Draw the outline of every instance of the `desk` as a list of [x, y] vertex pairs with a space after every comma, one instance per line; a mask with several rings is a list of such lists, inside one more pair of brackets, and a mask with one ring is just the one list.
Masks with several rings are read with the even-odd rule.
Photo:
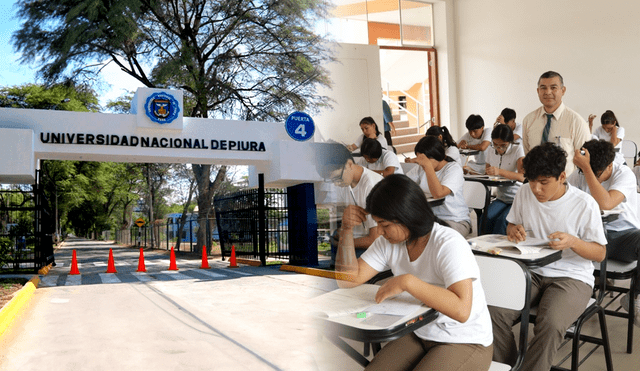
[[433, 207], [442, 205], [444, 203], [445, 197], [439, 198], [437, 199], [432, 197], [428, 197], [427, 200], [430, 207]]
[[498, 176], [482, 175], [475, 175], [465, 174], [464, 179], [468, 181], [474, 181], [479, 182], [483, 184], [487, 187], [500, 186], [508, 186], [515, 185], [517, 181]]
[[[394, 322], [387, 325], [368, 324], [367, 320], [372, 319], [376, 316], [389, 317], [384, 315], [374, 314], [370, 315], [365, 319], [357, 317], [353, 310], [348, 313], [335, 312], [336, 306], [342, 306], [345, 312], [349, 312], [349, 309], [358, 308], [356, 312], [376, 304], [374, 300], [375, 294], [380, 286], [369, 284], [364, 284], [351, 289], [339, 289], [322, 295], [311, 300], [311, 304], [320, 310], [319, 314], [315, 315], [319, 327], [328, 340], [338, 347], [357, 362], [366, 367], [369, 362], [367, 358], [345, 342], [342, 338], [363, 342], [368, 346], [369, 343], [382, 343], [397, 339], [435, 320], [438, 316], [438, 312], [423, 305], [406, 316], [397, 316], [396, 320], [390, 319]], [[328, 316], [322, 311], [328, 308], [337, 315]], [[384, 301], [393, 300], [397, 298], [391, 298]]]
[[477, 155], [482, 151], [470, 149], [459, 149], [459, 153], [463, 156], [470, 156]]
[[[497, 255], [489, 253], [485, 251], [476, 249], [472, 249], [473, 253], [479, 255], [491, 256], [499, 258], [518, 260], [528, 267], [530, 269], [535, 268], [539, 268], [554, 262], [560, 260], [562, 256], [562, 250], [544, 249], [539, 253], [527, 254], [521, 254], [505, 251], [504, 250]], [[469, 239], [471, 242], [473, 239]]]

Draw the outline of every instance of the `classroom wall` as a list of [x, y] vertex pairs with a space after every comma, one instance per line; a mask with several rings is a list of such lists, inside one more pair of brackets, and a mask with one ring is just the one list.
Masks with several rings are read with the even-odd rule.
[[[450, 8], [448, 30], [452, 27], [456, 35], [450, 42], [456, 50], [443, 62], [454, 67], [458, 82], [449, 80], [454, 94], [443, 94], [444, 105], [455, 105], [457, 122], [459, 136], [464, 132], [464, 121], [469, 114], [480, 114], [490, 126], [503, 108], [507, 106], [516, 110], [519, 123], [526, 114], [540, 106], [536, 91], [537, 78], [545, 71], [554, 70], [563, 75], [567, 89], [564, 99], [565, 104], [575, 110], [586, 119], [590, 113], [600, 114], [609, 109], [615, 112], [626, 133], [626, 138], [640, 144], [640, 106], [637, 102], [639, 97], [640, 75], [636, 70], [640, 63], [640, 23], [638, 19], [640, 3], [620, 0], [599, 1], [591, 0], [537, 0], [533, 1], [493, 0], [448, 0], [445, 7]], [[599, 125], [599, 116], [593, 126]]]

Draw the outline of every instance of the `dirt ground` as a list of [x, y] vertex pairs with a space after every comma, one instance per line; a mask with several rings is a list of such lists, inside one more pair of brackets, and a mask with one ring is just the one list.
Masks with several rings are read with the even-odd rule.
[[28, 281], [28, 280], [20, 278], [0, 278], [0, 309], [12, 298], [14, 293], [22, 288]]

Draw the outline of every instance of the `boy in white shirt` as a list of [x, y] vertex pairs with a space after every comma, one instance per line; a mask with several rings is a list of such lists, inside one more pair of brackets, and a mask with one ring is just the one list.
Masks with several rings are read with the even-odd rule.
[[[630, 168], [615, 161], [616, 154], [612, 143], [605, 140], [590, 140], [583, 145], [584, 155], [577, 149], [573, 161], [580, 170], [572, 173], [568, 180], [570, 184], [592, 195], [598, 204], [601, 210], [621, 209], [618, 219], [605, 225], [607, 232], [607, 253], [609, 258], [629, 263], [638, 260], [640, 253], [640, 221], [637, 214], [637, 202], [636, 179]], [[636, 291], [632, 293], [635, 310], [635, 325], [640, 327], [640, 300], [638, 296], [640, 289], [636, 284]], [[630, 299], [628, 294], [621, 299], [622, 306], [628, 311]], [[636, 280], [640, 280], [637, 275]]]
[[[363, 210], [366, 205], [366, 199], [373, 186], [383, 179], [381, 175], [356, 164], [350, 152], [343, 146], [336, 144], [316, 143], [317, 170], [321, 177], [339, 187], [338, 204], [343, 205], [355, 205]], [[364, 252], [379, 236], [376, 223], [369, 215], [366, 221], [353, 229], [354, 241], [358, 256]], [[331, 242], [332, 256], [331, 265], [334, 265], [339, 236], [335, 234]]]
[[491, 141], [491, 129], [485, 128], [484, 121], [480, 115], [475, 115], [471, 114], [466, 120], [465, 125], [468, 130], [460, 139], [458, 143], [458, 149], [468, 149], [481, 151], [475, 156], [474, 160], [468, 162], [463, 168], [465, 173], [470, 172], [480, 174], [484, 174], [485, 168], [485, 152], [489, 146]]
[[[532, 302], [538, 309], [533, 338], [529, 344], [522, 369], [530, 371], [548, 371], [568, 328], [584, 311], [591, 296], [594, 282], [592, 261], [601, 262], [606, 256], [606, 240], [597, 203], [592, 197], [566, 183], [566, 152], [551, 142], [532, 148], [523, 161], [525, 176], [529, 181], [518, 190], [508, 217], [507, 237], [512, 241], [523, 241], [529, 236], [550, 240], [549, 247], [563, 251], [561, 259], [544, 267], [532, 269], [532, 281], [531, 294]], [[514, 365], [517, 352], [512, 326], [519, 317], [518, 311], [490, 307], [493, 322], [494, 340], [494, 360]]]
[[383, 149], [378, 141], [370, 138], [365, 138], [363, 141], [360, 152], [362, 156], [356, 160], [356, 163], [385, 177], [392, 174], [404, 174], [396, 154], [391, 151]]

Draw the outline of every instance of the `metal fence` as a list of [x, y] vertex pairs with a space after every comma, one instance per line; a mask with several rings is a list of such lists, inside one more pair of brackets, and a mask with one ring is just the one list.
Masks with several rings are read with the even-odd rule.
[[[146, 247], [169, 250], [173, 247], [175, 251], [202, 253], [202, 247], [197, 247], [197, 233], [200, 227], [197, 220], [193, 219], [191, 220], [186, 220], [182, 232], [179, 237], [179, 227], [178, 223], [155, 223], [151, 226], [147, 225], [140, 227], [132, 227], [128, 229], [115, 231], [115, 243], [133, 246]], [[217, 239], [217, 234], [212, 232], [212, 225], [215, 226], [215, 219], [211, 218], [208, 220], [205, 237], [210, 243], [215, 243]], [[177, 243], [180, 239], [180, 244]]]
[[241, 191], [227, 196], [215, 197], [214, 202], [217, 225], [220, 236], [220, 241], [222, 256], [230, 256], [232, 247], [235, 247], [236, 256], [260, 260], [264, 265], [268, 259], [285, 260], [290, 259], [287, 194], [285, 189], [269, 189], [259, 188]]

